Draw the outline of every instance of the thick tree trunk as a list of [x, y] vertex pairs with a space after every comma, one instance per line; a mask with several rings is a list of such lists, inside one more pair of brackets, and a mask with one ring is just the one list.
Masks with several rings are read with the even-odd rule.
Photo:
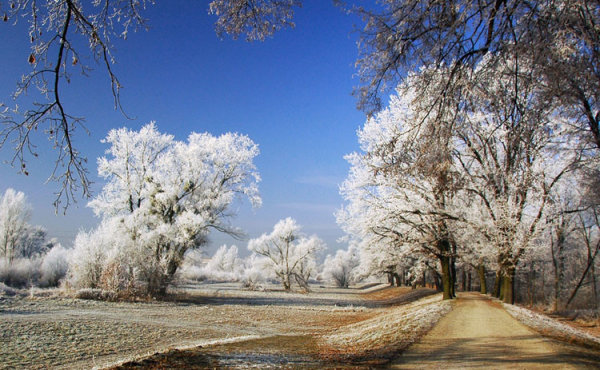
[[480, 293], [483, 294], [487, 294], [486, 277], [486, 271], [485, 267], [482, 262], [478, 267], [478, 271], [480, 283]]
[[503, 275], [502, 279], [501, 294], [501, 298], [504, 303], [514, 304], [514, 283], [515, 269], [510, 269]]
[[451, 275], [450, 258], [447, 256], [441, 256], [440, 261], [442, 269], [442, 280], [443, 298], [444, 300], [453, 298], [452, 291], [452, 280]]
[[501, 289], [501, 285], [503, 275], [500, 269], [496, 272], [496, 275], [494, 283], [494, 287], [493, 296], [497, 298], [501, 299], [502, 292]]
[[462, 291], [467, 291], [467, 277], [466, 270], [463, 266], [462, 273], [462, 278], [461, 287]]

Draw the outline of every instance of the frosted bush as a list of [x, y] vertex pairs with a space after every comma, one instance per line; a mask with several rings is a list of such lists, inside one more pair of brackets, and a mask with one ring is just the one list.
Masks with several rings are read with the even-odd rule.
[[40, 274], [40, 268], [41, 260], [37, 258], [30, 259], [26, 258], [18, 258], [14, 259], [9, 263], [8, 259], [2, 258], [0, 260], [0, 281], [10, 286], [19, 288], [34, 285], [39, 278]]
[[323, 277], [324, 279], [333, 283], [338, 287], [346, 288], [351, 284], [355, 282], [357, 275], [356, 271], [360, 263], [357, 251], [352, 248], [348, 250], [338, 250], [334, 256], [328, 255], [325, 260], [323, 266]]
[[244, 262], [244, 269], [241, 280], [243, 287], [253, 290], [263, 290], [263, 284], [269, 279], [275, 278], [275, 275], [271, 273], [269, 268], [270, 262], [267, 258], [252, 254]]
[[84, 231], [80, 231], [77, 235], [74, 242], [74, 247], [71, 256], [68, 273], [68, 281], [69, 285], [76, 289], [89, 288], [98, 288], [100, 285], [100, 280], [103, 268], [106, 262], [106, 253], [111, 244], [110, 235], [109, 231], [101, 225], [98, 229], [88, 232]]
[[39, 285], [43, 287], [58, 286], [60, 281], [66, 276], [69, 266], [68, 262], [71, 250], [65, 249], [59, 243], [51, 249], [48, 252], [43, 258], [40, 268], [40, 278]]
[[0, 297], [3, 296], [13, 296], [17, 294], [17, 291], [1, 282], [0, 283]]
[[206, 279], [218, 281], [237, 281], [242, 277], [244, 269], [243, 262], [238, 256], [238, 250], [237, 246], [233, 245], [230, 247], [223, 245], [217, 250], [213, 256], [204, 267], [203, 269]]

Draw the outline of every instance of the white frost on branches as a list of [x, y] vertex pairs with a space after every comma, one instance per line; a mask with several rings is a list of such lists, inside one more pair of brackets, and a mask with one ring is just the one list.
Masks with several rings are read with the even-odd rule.
[[277, 277], [281, 282], [285, 290], [290, 290], [294, 281], [305, 289], [308, 289], [308, 279], [316, 273], [316, 263], [315, 258], [317, 253], [325, 248], [324, 242], [316, 236], [306, 237], [301, 233], [301, 228], [293, 218], [288, 218], [281, 220], [274, 226], [273, 231], [269, 234], [263, 234], [258, 238], [250, 240], [248, 244], [248, 249], [257, 254], [268, 258], [269, 262], [269, 268]]
[[[229, 133], [216, 137], [206, 133], [191, 133], [186, 142], [175, 141], [173, 136], [159, 133], [152, 122], [138, 131], [134, 131], [124, 128], [110, 131], [104, 142], [112, 145], [107, 151], [108, 156], [98, 159], [99, 174], [108, 180], [102, 191], [89, 205], [103, 218], [102, 225], [92, 233], [104, 235], [93, 239], [102, 240], [99, 250], [108, 253], [106, 257], [115, 262], [113, 275], [131, 277], [138, 289], [137, 279], [142, 281], [141, 287], [152, 294], [162, 294], [181, 265], [186, 251], [203, 246], [211, 230], [237, 235], [239, 231], [226, 221], [231, 215], [230, 206], [234, 200], [243, 196], [249, 199], [253, 206], [260, 206], [261, 202], [258, 192], [259, 176], [252, 161], [258, 154], [258, 146], [246, 136]], [[128, 266], [134, 260], [140, 263]], [[113, 229], [118, 227], [119, 233], [114, 233]], [[102, 269], [106, 274], [107, 263]], [[119, 283], [119, 289], [125, 288]]]

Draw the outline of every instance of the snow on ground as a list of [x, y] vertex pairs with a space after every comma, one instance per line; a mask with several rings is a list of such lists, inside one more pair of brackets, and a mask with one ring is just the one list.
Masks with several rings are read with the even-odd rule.
[[320, 343], [325, 352], [330, 352], [333, 357], [365, 357], [384, 356], [390, 352], [395, 352], [408, 346], [435, 325], [439, 319], [452, 309], [452, 302], [448, 300], [443, 301], [440, 293], [430, 297], [424, 298], [410, 304], [391, 308], [376, 317], [340, 328], [335, 333], [323, 336]]
[[592, 335], [568, 325], [562, 323], [545, 315], [537, 313], [525, 308], [509, 304], [502, 303], [507, 312], [524, 324], [545, 335], [559, 339], [600, 348], [600, 338]]

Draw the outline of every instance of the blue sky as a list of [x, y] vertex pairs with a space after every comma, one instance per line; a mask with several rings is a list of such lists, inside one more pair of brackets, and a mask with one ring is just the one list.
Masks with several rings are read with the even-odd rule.
[[[89, 136], [80, 131], [76, 143], [88, 158], [94, 194], [102, 187], [102, 180], [96, 177], [96, 160], [107, 147], [99, 142], [110, 129], [125, 126], [136, 129], [154, 119], [161, 132], [171, 133], [183, 141], [191, 131], [219, 134], [230, 131], [245, 133], [260, 146], [261, 155], [255, 161], [263, 181], [259, 184], [264, 206], [254, 211], [247, 202], [236, 206], [239, 215], [230, 221], [253, 237], [269, 231], [278, 220], [289, 216], [295, 218], [308, 234], [317, 234], [328, 243], [330, 250], [345, 246], [335, 242], [343, 234], [336, 225], [333, 213], [343, 203], [337, 188], [347, 174], [348, 166], [342, 156], [358, 149], [355, 131], [364, 121], [364, 114], [356, 110], [352, 89], [356, 84], [354, 64], [357, 54], [355, 23], [361, 21], [347, 15], [327, 1], [308, 0], [295, 14], [296, 28], [283, 30], [264, 42], [249, 43], [243, 40], [219, 39], [214, 32], [215, 17], [208, 14], [206, 1], [171, 0], [158, 2], [146, 11], [151, 31], [131, 33], [126, 42], [116, 42], [114, 53], [117, 61], [114, 69], [124, 87], [121, 93], [122, 103], [131, 120], [114, 110], [108, 81], [100, 67], [87, 78], [74, 74], [71, 83], [63, 90], [67, 109], [77, 115], [85, 116]], [[11, 187], [25, 192], [34, 208], [33, 223], [45, 226], [50, 234], [69, 246], [78, 229], [94, 227], [98, 222], [82, 198], [64, 214], [55, 215], [52, 204], [58, 183], [44, 183], [52, 168], [54, 155], [41, 135], [39, 139], [41, 158], [29, 162], [30, 176], [19, 175], [17, 170], [4, 163], [0, 169], [0, 191]], [[0, 26], [0, 43], [3, 47], [2, 70], [0, 77], [0, 101], [7, 102], [17, 80], [28, 70], [28, 37], [24, 23], [15, 27], [3, 22]], [[235, 241], [221, 235], [211, 235], [212, 246], [233, 243], [245, 251], [246, 242]], [[10, 159], [11, 151], [3, 147], [0, 157], [3, 161]]]

